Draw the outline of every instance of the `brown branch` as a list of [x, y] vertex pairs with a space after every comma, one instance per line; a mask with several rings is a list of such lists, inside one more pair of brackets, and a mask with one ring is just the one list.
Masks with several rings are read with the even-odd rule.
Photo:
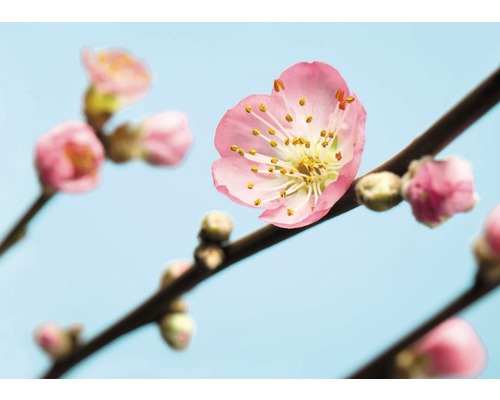
[[[121, 319], [109, 328], [75, 351], [65, 359], [54, 363], [43, 377], [48, 378], [58, 378], [89, 356], [123, 335], [158, 319], [168, 303], [210, 277], [241, 260], [291, 237], [318, 224], [356, 208], [357, 204], [354, 191], [356, 180], [344, 195], [323, 219], [314, 224], [299, 229], [284, 229], [269, 225], [235, 242], [224, 246], [226, 258], [222, 266], [215, 271], [209, 272], [197, 264], [185, 274], [155, 294], [133, 311]], [[402, 175], [412, 160], [420, 158], [426, 155], [434, 155], [439, 152], [500, 101], [500, 67], [489, 77], [426, 131], [403, 150], [391, 159], [370, 172], [386, 170]]]
[[416, 341], [441, 323], [463, 310], [493, 290], [495, 286], [482, 285], [477, 278], [475, 284], [434, 316], [414, 330], [373, 360], [353, 374], [348, 378], [355, 379], [385, 379], [392, 378], [393, 365], [395, 356], [401, 351], [407, 348]]
[[29, 223], [54, 196], [54, 193], [49, 193], [42, 191], [39, 196], [35, 201], [25, 213], [11, 229], [5, 237], [0, 244], [0, 257], [4, 254], [26, 234], [27, 226]]

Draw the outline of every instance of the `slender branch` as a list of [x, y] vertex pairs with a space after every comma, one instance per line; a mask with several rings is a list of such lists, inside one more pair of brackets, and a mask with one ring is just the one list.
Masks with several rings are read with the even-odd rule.
[[434, 316], [414, 330], [373, 360], [349, 377], [352, 379], [383, 379], [392, 378], [393, 364], [396, 355], [401, 351], [407, 348], [416, 341], [444, 321], [463, 310], [493, 290], [495, 286], [482, 285], [477, 279], [475, 284]]
[[42, 209], [53, 197], [55, 193], [49, 193], [42, 191], [39, 196], [35, 201], [25, 213], [12, 228], [2, 241], [0, 244], [0, 257], [7, 251], [25, 235], [27, 227], [29, 223]]
[[[105, 346], [123, 335], [158, 319], [168, 303], [205, 280], [237, 262], [312, 227], [351, 210], [358, 206], [354, 193], [355, 181], [344, 195], [323, 219], [314, 224], [299, 229], [284, 229], [269, 225], [233, 243], [224, 246], [226, 258], [222, 266], [215, 271], [209, 272], [197, 265], [182, 276], [156, 293], [133, 311], [121, 319], [109, 328], [73, 352], [70, 356], [53, 364], [43, 377], [48, 378], [56, 378], [60, 377], [74, 366]], [[500, 101], [500, 67], [482, 83], [411, 144], [391, 159], [370, 172], [386, 170], [402, 175], [412, 160], [420, 158], [426, 155], [434, 155], [439, 152]]]

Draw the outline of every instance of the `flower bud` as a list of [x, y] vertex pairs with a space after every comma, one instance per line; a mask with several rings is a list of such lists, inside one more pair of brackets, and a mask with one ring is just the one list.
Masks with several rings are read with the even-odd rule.
[[487, 356], [485, 348], [480, 339], [471, 326], [465, 320], [458, 318], [452, 318], [439, 325], [409, 348], [398, 354], [395, 361], [396, 365], [396, 376], [403, 378], [447, 378], [451, 377], [462, 378], [474, 377], [480, 374], [485, 367]]
[[438, 226], [456, 213], [470, 211], [473, 207], [477, 199], [473, 186], [474, 177], [470, 163], [457, 157], [451, 157], [437, 162], [430, 157], [425, 157], [420, 160], [416, 160], [411, 163], [408, 172], [402, 177], [402, 197], [410, 203], [414, 215], [418, 221], [432, 228]]
[[142, 148], [142, 158], [148, 163], [159, 166], [175, 166], [182, 162], [191, 146], [193, 141], [193, 136], [188, 124], [188, 117], [183, 113], [175, 111], [168, 111], [157, 114], [145, 119], [139, 127], [140, 144]]
[[232, 232], [233, 228], [233, 221], [229, 214], [219, 211], [213, 211], [206, 214], [202, 221], [200, 234], [200, 238], [216, 242], [223, 242], [228, 240]]
[[208, 270], [213, 271], [220, 267], [224, 261], [225, 257], [224, 251], [219, 245], [209, 244], [202, 244], [196, 248], [195, 253], [195, 257], [197, 264], [204, 268]]
[[176, 260], [169, 263], [166, 268], [163, 274], [161, 282], [161, 287], [165, 287], [173, 281], [177, 279], [187, 271], [191, 268], [192, 263], [188, 261], [182, 260]]
[[500, 284], [500, 205], [497, 205], [487, 218], [483, 234], [477, 239], [474, 245], [474, 252], [479, 265], [478, 276], [484, 284], [491, 285], [496, 285]]
[[175, 350], [183, 350], [187, 348], [195, 331], [195, 321], [189, 316], [182, 313], [171, 313], [173, 314], [168, 314], [163, 317], [160, 322], [160, 327], [161, 335], [171, 348]]
[[98, 116], [104, 114], [111, 114], [128, 105], [137, 102], [146, 95], [149, 89], [151, 81], [151, 75], [146, 64], [136, 58], [124, 50], [114, 49], [99, 52], [95, 55], [89, 47], [82, 50], [82, 61], [91, 82], [91, 88], [88, 92], [86, 98], [86, 113], [88, 117]]
[[83, 192], [88, 191], [97, 186], [100, 181], [99, 171], [104, 160], [105, 154], [103, 146], [90, 126], [80, 121], [69, 121], [57, 126], [39, 138], [36, 143], [36, 152], [35, 161], [41, 183], [47, 190], [58, 190], [71, 193]]
[[35, 340], [42, 349], [55, 360], [58, 360], [66, 357], [73, 351], [73, 339], [71, 334], [66, 330], [62, 328], [56, 323], [46, 323], [35, 329], [34, 336]]
[[400, 195], [401, 179], [397, 174], [385, 171], [384, 172], [372, 173], [360, 179], [355, 188], [357, 197], [359, 203], [364, 205], [371, 210], [376, 211], [385, 211], [399, 204], [402, 200]]

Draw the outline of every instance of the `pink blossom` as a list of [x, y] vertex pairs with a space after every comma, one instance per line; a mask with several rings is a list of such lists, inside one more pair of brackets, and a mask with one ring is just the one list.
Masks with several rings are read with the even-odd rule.
[[412, 350], [418, 355], [423, 357], [425, 361], [425, 371], [428, 377], [460, 377], [464, 378], [477, 376], [482, 372], [486, 364], [487, 356], [485, 348], [480, 339], [475, 332], [470, 324], [464, 320], [459, 318], [451, 318], [441, 324], [425, 336], [412, 346]]
[[91, 81], [92, 87], [101, 93], [114, 95], [122, 107], [138, 101], [146, 95], [149, 89], [151, 81], [151, 74], [146, 64], [129, 53], [120, 49], [111, 49], [94, 54], [90, 48], [87, 47], [82, 50], [82, 61]]
[[91, 127], [80, 121], [69, 121], [57, 126], [39, 138], [36, 144], [36, 164], [41, 182], [48, 188], [72, 193], [88, 191], [94, 188], [100, 182], [99, 170], [104, 160], [105, 153], [103, 147]]
[[346, 191], [352, 182], [358, 170], [365, 141], [364, 129], [366, 113], [359, 99], [352, 94], [338, 71], [329, 65], [321, 62], [296, 64], [285, 71], [274, 83], [274, 89], [271, 95], [252, 95], [244, 99], [224, 115], [217, 128], [215, 139], [215, 145], [222, 158], [213, 163], [212, 172], [216, 189], [241, 205], [265, 209], [259, 218], [280, 227], [297, 228], [316, 222], [324, 216]]
[[500, 205], [497, 205], [490, 214], [487, 219], [485, 229], [485, 238], [486, 242], [494, 257], [500, 259]]
[[425, 157], [420, 160], [412, 162], [407, 173], [403, 178], [402, 195], [411, 205], [414, 215], [418, 221], [430, 227], [434, 227], [445, 221], [456, 213], [469, 211], [475, 204], [477, 197], [473, 185], [474, 178], [470, 163], [457, 157], [452, 157], [438, 161], [434, 160], [430, 157]]
[[71, 349], [71, 342], [67, 333], [56, 323], [45, 323], [36, 329], [34, 336], [36, 343], [51, 356], [55, 358], [59, 358], [67, 354]]
[[139, 133], [144, 154], [143, 158], [150, 163], [155, 165], [172, 166], [179, 164], [183, 160], [191, 146], [193, 141], [193, 136], [188, 124], [188, 117], [183, 113], [175, 111], [167, 111], [151, 116], [144, 121], [139, 129]]

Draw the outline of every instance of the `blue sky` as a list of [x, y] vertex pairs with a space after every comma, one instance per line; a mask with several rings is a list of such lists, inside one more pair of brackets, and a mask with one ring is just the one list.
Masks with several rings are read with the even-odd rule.
[[[153, 168], [141, 163], [105, 166], [102, 185], [91, 193], [76, 196], [60, 195], [35, 220], [26, 239], [0, 261], [0, 378], [38, 377], [50, 363], [32, 341], [32, 330], [42, 321], [55, 320], [65, 324], [84, 322], [86, 338], [93, 336], [155, 291], [163, 266], [171, 259], [190, 258], [202, 216], [214, 208], [229, 212], [235, 219], [234, 239], [263, 226], [257, 210], [240, 207], [214, 190], [209, 166], [219, 157], [213, 145], [214, 130], [225, 111], [249, 94], [270, 92], [274, 78], [297, 61], [324, 61], [337, 68], [367, 108], [366, 143], [360, 173], [366, 172], [399, 151], [498, 66], [500, 24], [183, 24], [0, 24], [0, 231], [4, 233], [39, 193], [32, 159], [34, 140], [60, 122], [81, 117], [81, 98], [87, 82], [79, 61], [79, 51], [85, 44], [96, 48], [122, 47], [147, 60], [156, 78], [149, 98], [115, 116], [114, 125], [165, 110], [178, 110], [188, 113], [196, 142], [184, 165], [174, 169]], [[407, 203], [381, 215], [361, 208], [319, 226], [244, 261], [197, 288], [186, 297], [198, 329], [191, 347], [184, 353], [174, 353], [162, 341], [155, 325], [128, 335], [86, 361], [67, 375], [74, 378], [222, 378], [321, 378], [346, 376], [457, 296], [469, 285], [476, 271], [470, 247], [488, 212], [499, 202], [498, 161], [500, 110], [496, 108], [445, 150], [442, 155], [460, 155], [473, 163], [480, 200], [473, 212], [457, 216], [435, 231], [415, 223]], [[483, 377], [500, 377], [500, 324], [497, 318], [500, 296], [497, 291], [464, 312], [487, 346], [490, 360]]]

